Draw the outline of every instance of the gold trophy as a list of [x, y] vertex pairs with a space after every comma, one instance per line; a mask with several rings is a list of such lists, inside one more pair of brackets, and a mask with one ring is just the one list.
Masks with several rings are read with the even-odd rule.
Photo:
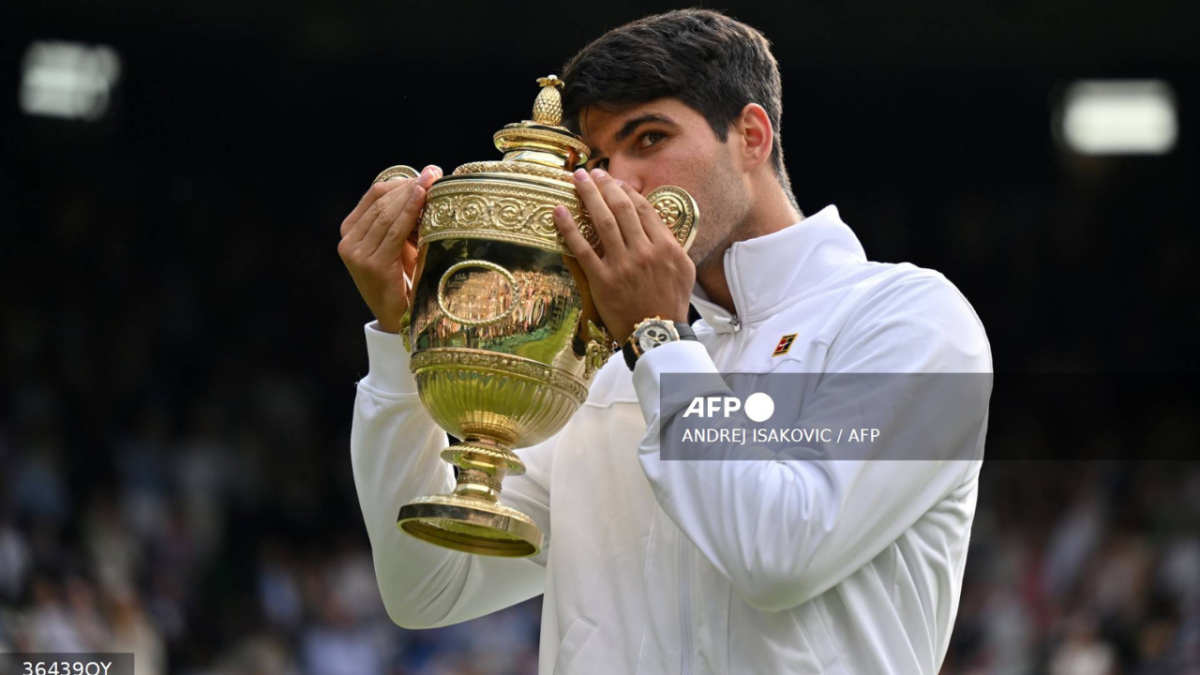
[[[439, 426], [462, 441], [445, 448], [441, 457], [458, 467], [456, 490], [449, 494], [418, 497], [400, 509], [397, 526], [408, 534], [442, 547], [483, 555], [515, 557], [535, 556], [541, 549], [544, 534], [527, 515], [497, 502], [504, 476], [522, 474], [526, 468], [512, 449], [533, 446], [558, 432], [585, 401], [592, 377], [617, 348], [597, 313], [582, 270], [559, 235], [551, 213], [558, 204], [568, 207], [585, 238], [602, 254], [600, 241], [572, 183], [571, 171], [588, 160], [590, 148], [561, 124], [560, 80], [553, 76], [537, 80], [542, 88], [533, 107], [533, 120], [508, 125], [494, 135], [494, 144], [504, 155], [503, 160], [467, 163], [431, 185], [417, 231], [418, 258], [401, 331], [423, 404]], [[694, 199], [681, 188], [664, 185], [646, 196], [685, 248], [691, 245], [699, 215]], [[401, 177], [415, 178], [418, 172], [405, 165], [382, 171], [375, 182]]]

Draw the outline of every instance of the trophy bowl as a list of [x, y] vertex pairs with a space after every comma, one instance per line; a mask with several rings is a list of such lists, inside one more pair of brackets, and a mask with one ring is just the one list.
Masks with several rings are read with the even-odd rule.
[[[537, 80], [542, 87], [534, 106], [534, 120], [508, 125], [493, 136], [503, 160], [467, 163], [431, 185], [417, 230], [418, 258], [401, 333], [409, 351], [421, 402], [438, 425], [460, 441], [445, 448], [441, 457], [457, 467], [456, 489], [450, 494], [422, 496], [401, 507], [396, 525], [407, 534], [450, 549], [491, 556], [522, 557], [538, 554], [544, 535], [528, 516], [498, 502], [504, 476], [523, 474], [525, 467], [513, 450], [542, 442], [561, 430], [586, 399], [590, 380], [617, 347], [599, 319], [583, 272], [558, 233], [551, 213], [558, 204], [569, 209], [586, 240], [603, 256], [602, 246], [572, 181], [571, 172], [586, 161], [591, 150], [561, 124], [560, 80], [552, 76]], [[665, 185], [646, 196], [684, 248], [692, 244], [699, 208], [684, 189]], [[375, 181], [418, 176], [410, 166], [396, 166], [383, 171]]]

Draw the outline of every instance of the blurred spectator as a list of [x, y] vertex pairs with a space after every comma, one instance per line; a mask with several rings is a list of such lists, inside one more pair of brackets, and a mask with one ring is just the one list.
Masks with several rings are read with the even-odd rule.
[[154, 538], [165, 528], [166, 505], [170, 491], [168, 479], [167, 458], [170, 429], [169, 412], [160, 405], [151, 404], [142, 409], [135, 434], [120, 441], [116, 450], [116, 466], [122, 489], [124, 519], [140, 539], [147, 540]]
[[13, 497], [19, 514], [50, 522], [62, 522], [69, 516], [71, 505], [63, 478], [65, 472], [62, 463], [60, 440], [51, 433], [44, 433], [35, 438], [19, 464], [12, 481]]
[[164, 643], [158, 631], [145, 615], [136, 596], [130, 592], [116, 592], [110, 595], [110, 618], [112, 633], [111, 651], [134, 654], [135, 675], [166, 675], [166, 655]]
[[69, 619], [86, 651], [102, 651], [109, 647], [110, 638], [108, 626], [100, 612], [95, 591], [84, 579], [71, 575], [64, 583], [64, 593], [69, 614]]
[[34, 651], [53, 652], [77, 652], [88, 651], [90, 646], [85, 640], [81, 630], [75, 623], [72, 616], [63, 605], [58, 586], [47, 577], [38, 577], [33, 581], [31, 590], [32, 602], [32, 609], [30, 617], [29, 636]]
[[109, 589], [123, 589], [132, 588], [137, 580], [141, 570], [143, 551], [141, 545], [131, 531], [126, 528], [116, 501], [110, 494], [100, 492], [92, 502], [83, 517], [83, 542], [87, 550], [98, 581], [102, 587]]
[[283, 629], [295, 629], [299, 627], [304, 618], [304, 608], [302, 598], [293, 569], [293, 564], [285, 548], [280, 542], [269, 540], [261, 546], [257, 583], [258, 597], [268, 622], [274, 626]]
[[12, 603], [17, 601], [25, 587], [26, 577], [29, 572], [31, 563], [31, 555], [22, 535], [16, 528], [7, 509], [0, 503], [0, 602]]
[[1115, 649], [1100, 638], [1091, 619], [1080, 616], [1072, 618], [1067, 631], [1067, 635], [1051, 660], [1049, 675], [1118, 675]]
[[353, 614], [336, 594], [323, 595], [318, 623], [305, 631], [301, 639], [301, 649], [305, 672], [311, 675], [383, 675], [385, 666], [381, 653], [372, 633], [365, 624], [356, 620]]

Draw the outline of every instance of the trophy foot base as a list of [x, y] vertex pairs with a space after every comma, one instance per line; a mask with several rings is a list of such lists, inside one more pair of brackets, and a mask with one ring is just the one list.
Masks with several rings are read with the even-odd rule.
[[533, 556], [540, 552], [543, 541], [543, 533], [529, 517], [514, 509], [479, 497], [450, 494], [422, 497], [414, 500], [400, 509], [397, 526], [407, 534], [444, 548], [481, 555], [516, 558]]
[[459, 467], [456, 490], [450, 494], [420, 497], [400, 508], [397, 526], [407, 534], [442, 547], [469, 553], [499, 557], [529, 557], [541, 552], [543, 533], [529, 517], [517, 510], [499, 503], [502, 479], [507, 475], [516, 475], [525, 472], [524, 465], [504, 440], [477, 434], [447, 448], [442, 453], [443, 458]]

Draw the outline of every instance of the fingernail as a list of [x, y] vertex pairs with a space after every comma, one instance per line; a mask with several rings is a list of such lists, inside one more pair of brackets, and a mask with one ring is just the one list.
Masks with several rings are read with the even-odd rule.
[[622, 180], [617, 178], [614, 178], [614, 182], [619, 186], [624, 187], [626, 183]]
[[596, 168], [598, 169], [593, 169], [592, 174], [593, 177], [598, 180], [603, 178], [607, 175], [602, 169]]
[[419, 186], [414, 186], [414, 187], [410, 195], [410, 202], [415, 202], [419, 200], [424, 193], [424, 189]]
[[577, 169], [574, 174], [576, 181], [581, 182], [587, 182], [589, 179], [588, 173], [583, 169]]

